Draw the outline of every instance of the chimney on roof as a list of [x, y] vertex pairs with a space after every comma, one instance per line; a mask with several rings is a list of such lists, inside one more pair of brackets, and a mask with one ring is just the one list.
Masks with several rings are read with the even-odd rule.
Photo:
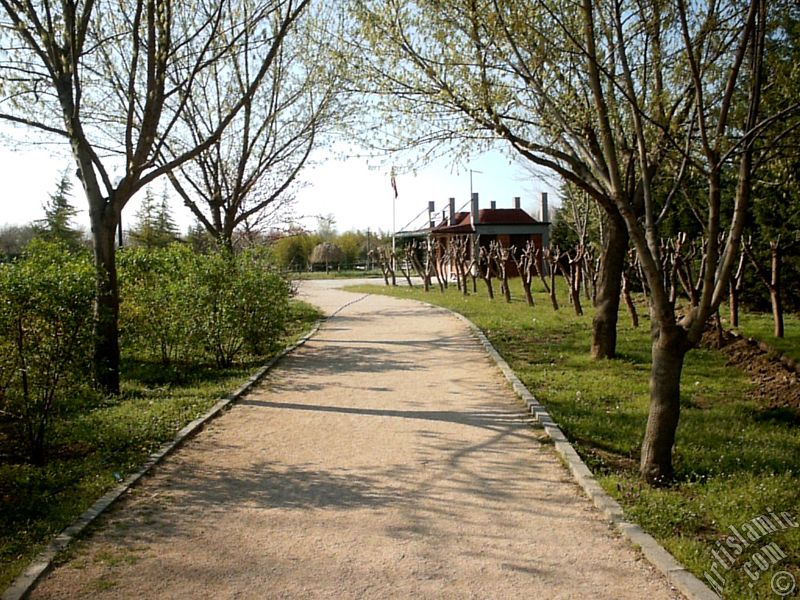
[[471, 218], [473, 229], [479, 222], [479, 195], [477, 192], [473, 192], [471, 198]]
[[429, 226], [431, 229], [435, 227], [434, 213], [435, 209], [435, 203], [432, 201], [428, 201], [428, 218]]
[[514, 197], [513, 201], [513, 205], [515, 209], [521, 209], [521, 201], [520, 197]]
[[548, 194], [545, 192], [543, 192], [541, 198], [541, 221], [546, 223], [549, 222], [548, 199]]
[[492, 201], [491, 200], [490, 205], [491, 210], [495, 210], [496, 208], [496, 201]]
[[448, 225], [451, 226], [455, 224], [455, 198], [449, 198], [449, 214]]

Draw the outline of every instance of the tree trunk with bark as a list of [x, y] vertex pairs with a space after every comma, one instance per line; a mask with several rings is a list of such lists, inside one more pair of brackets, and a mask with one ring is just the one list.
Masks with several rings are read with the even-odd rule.
[[92, 224], [94, 259], [96, 274], [96, 295], [94, 315], [94, 373], [97, 384], [107, 393], [118, 394], [120, 389], [120, 356], [118, 323], [119, 313], [119, 295], [115, 254], [115, 236], [118, 220], [110, 211], [110, 207], [104, 206], [101, 198], [97, 203], [101, 206], [92, 210], [90, 216]]
[[670, 324], [665, 326], [654, 325], [652, 347], [652, 364], [650, 380], [650, 408], [641, 453], [640, 474], [650, 485], [662, 485], [668, 483], [673, 475], [672, 454], [680, 413], [680, 379], [685, 356], [690, 347], [685, 330], [678, 325]]
[[618, 213], [609, 213], [606, 232], [606, 246], [603, 251], [597, 277], [596, 306], [592, 324], [591, 358], [595, 359], [616, 358], [617, 326], [619, 306], [622, 289], [622, 274], [628, 249], [628, 234], [625, 223]]
[[780, 338], [784, 338], [784, 319], [781, 295], [782, 290], [781, 277], [782, 258], [780, 244], [780, 240], [770, 243], [771, 251], [771, 279], [769, 288], [774, 322], [774, 336]]

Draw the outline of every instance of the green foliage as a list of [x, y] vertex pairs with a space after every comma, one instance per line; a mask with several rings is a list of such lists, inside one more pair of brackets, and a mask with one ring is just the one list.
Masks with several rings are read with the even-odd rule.
[[[56, 423], [53, 431], [59, 450], [43, 468], [0, 460], [0, 589], [4, 589], [50, 538], [70, 523], [104, 493], [116, 484], [116, 478], [136, 471], [155, 449], [174, 438], [176, 432], [192, 420], [203, 414], [221, 398], [239, 386], [263, 363], [263, 359], [245, 361], [232, 368], [220, 370], [203, 364], [204, 356], [188, 357], [195, 364], [165, 367], [160, 364], [135, 358], [129, 345], [123, 356], [122, 394], [87, 411], [74, 414]], [[287, 327], [279, 343], [288, 344], [307, 331], [320, 314], [315, 308], [293, 300], [288, 311]]]
[[129, 234], [130, 238], [134, 245], [150, 248], [163, 248], [177, 240], [178, 236], [177, 228], [170, 214], [166, 189], [162, 194], [161, 200], [157, 202], [149, 187], [146, 191], [140, 210], [136, 214], [136, 222]]
[[160, 360], [162, 364], [183, 360], [188, 356], [208, 356], [220, 366], [230, 366], [243, 349], [252, 354], [261, 355], [273, 350], [283, 331], [287, 315], [289, 285], [274, 270], [271, 255], [262, 249], [254, 248], [237, 255], [221, 250], [200, 255], [185, 246], [174, 244], [165, 248], [151, 249], [140, 248], [128, 249], [120, 253], [120, 278], [123, 302], [120, 319], [126, 341], [136, 347], [143, 358]]
[[189, 284], [192, 290], [193, 309], [191, 313], [197, 327], [196, 332], [206, 351], [212, 355], [218, 366], [225, 367], [229, 366], [244, 347], [256, 354], [272, 350], [285, 321], [289, 295], [288, 283], [275, 273], [267, 256], [258, 249], [252, 249], [238, 256], [222, 251], [204, 256], [195, 261], [189, 277]]
[[278, 266], [284, 270], [293, 270], [297, 271], [306, 270], [309, 265], [309, 259], [312, 251], [315, 246], [323, 240], [318, 236], [301, 231], [299, 232], [292, 232], [288, 235], [277, 240], [272, 246], [274, 256]]
[[335, 241], [336, 245], [340, 248], [343, 254], [343, 263], [350, 266], [366, 261], [366, 235], [360, 231], [348, 231], [339, 235]]
[[82, 233], [72, 227], [71, 221], [78, 211], [70, 204], [72, 184], [65, 170], [57, 184], [56, 191], [49, 196], [48, 202], [44, 204], [45, 218], [39, 222], [40, 236], [49, 241], [59, 242], [71, 248], [77, 248], [81, 245]]
[[[719, 352], [699, 348], [688, 353], [684, 367], [681, 419], [675, 451], [676, 482], [668, 488], [652, 488], [642, 484], [638, 474], [639, 453], [648, 413], [649, 327], [632, 328], [624, 313], [620, 313], [618, 360], [591, 360], [588, 355], [591, 308], [581, 317], [552, 310], [538, 281], [533, 290], [539, 300], [533, 310], [526, 306], [518, 281], [511, 281], [511, 289], [521, 291], [511, 304], [488, 300], [481, 294], [464, 297], [456, 289], [425, 294], [420, 288], [359, 286], [352, 291], [380, 293], [435, 303], [464, 314], [483, 330], [519, 377], [551, 413], [604, 488], [622, 504], [627, 516], [654, 536], [699, 578], [712, 566], [718, 541], [730, 536], [729, 525], [739, 526], [770, 510], [795, 512], [800, 503], [800, 434], [794, 421], [752, 400], [748, 378]], [[775, 598], [770, 586], [771, 575], [781, 569], [800, 575], [800, 529], [790, 529], [770, 537], [788, 556], [753, 584], [741, 566], [750, 554], [743, 554], [725, 576], [725, 598]], [[787, 318], [787, 346], [800, 347], [800, 321]], [[750, 313], [741, 314], [741, 330], [749, 334], [759, 331]], [[567, 295], [563, 282], [558, 281], [559, 295], [566, 302]], [[769, 316], [763, 332], [770, 334]]]
[[366, 264], [368, 250], [390, 242], [392, 236], [385, 232], [368, 232], [357, 230], [352, 230], [337, 234], [330, 232], [324, 236], [319, 233], [293, 232], [286, 236], [278, 239], [272, 245], [273, 252], [278, 266], [284, 270], [303, 271], [309, 269], [314, 248], [326, 240], [336, 245], [342, 251], [341, 264], [344, 268], [349, 269]]
[[95, 272], [87, 255], [69, 253], [64, 245], [34, 239], [28, 246], [22, 258], [0, 266], [0, 409], [24, 445], [29, 459], [36, 464], [44, 464], [47, 438], [53, 420], [73, 408], [88, 377], [92, 341], [91, 322]]
[[190, 271], [197, 258], [188, 246], [174, 244], [164, 248], [149, 249], [144, 247], [122, 249], [118, 256], [118, 268], [121, 291], [120, 327], [124, 344], [135, 346], [144, 356], [158, 360], [165, 365], [184, 358], [190, 349], [194, 327], [191, 320], [192, 292], [186, 273]]
[[189, 229], [184, 239], [196, 253], [206, 253], [214, 251], [219, 244], [212, 234], [211, 235], [200, 222], [196, 222]]

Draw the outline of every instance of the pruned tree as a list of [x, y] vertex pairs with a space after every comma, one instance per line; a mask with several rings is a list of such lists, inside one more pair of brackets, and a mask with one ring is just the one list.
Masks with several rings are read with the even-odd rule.
[[[0, 120], [33, 129], [64, 142], [70, 146], [89, 209], [97, 278], [94, 322], [95, 340], [94, 365], [96, 381], [109, 393], [119, 392], [119, 299], [115, 254], [115, 233], [124, 207], [135, 194], [157, 178], [176, 169], [213, 145], [257, 90], [277, 56], [285, 37], [311, 0], [266, 0], [258, 2], [248, 14], [241, 10], [241, 2], [200, 0], [189, 9], [170, 0], [131, 0], [122, 5], [106, 0], [83, 0], [54, 3], [48, 1], [0, 0], [0, 78], [4, 83], [0, 103]], [[197, 139], [182, 125], [191, 102], [211, 69], [223, 70], [240, 50], [248, 32], [263, 31], [266, 22], [278, 24], [264, 40], [241, 96], [226, 107], [213, 128]], [[168, 153], [181, 140], [180, 150]]]
[[[620, 296], [621, 274], [628, 245], [626, 226], [613, 197], [621, 195], [640, 201], [641, 186], [630, 148], [620, 148], [613, 165], [603, 153], [600, 118], [585, 91], [586, 76], [581, 59], [580, 21], [571, 16], [563, 20], [557, 15], [574, 12], [571, 7], [566, 11], [559, 1], [495, 0], [461, 0], [445, 3], [428, 0], [352, 0], [360, 23], [359, 35], [352, 42], [360, 54], [353, 67], [359, 78], [354, 84], [359, 91], [376, 92], [375, 104], [389, 114], [386, 148], [431, 144], [455, 145], [466, 153], [470, 142], [481, 144], [488, 139], [502, 139], [511, 153], [519, 155], [529, 164], [555, 172], [602, 206], [606, 214], [604, 246], [597, 281], [597, 305], [593, 325], [591, 352], [594, 357], [614, 357], [616, 350], [616, 325]], [[620, 138], [632, 140], [628, 114], [605, 115], [620, 129]], [[663, 157], [659, 150], [664, 141], [653, 137], [651, 157], [654, 164]], [[570, 34], [554, 38], [553, 33], [569, 28]]]
[[549, 284], [547, 287], [553, 310], [559, 310], [559, 304], [557, 299], [556, 280], [556, 276], [560, 269], [559, 265], [561, 253], [558, 246], [551, 246], [543, 250], [542, 256], [544, 262], [548, 265], [549, 279]]
[[[743, 245], [744, 251], [753, 266], [758, 277], [769, 291], [773, 318], [773, 336], [780, 338], [784, 337], [784, 315], [782, 295], [783, 291], [781, 274], [784, 248], [781, 242], [780, 236], [769, 242], [769, 269], [765, 268], [757, 257], [753, 249], [751, 239]], [[731, 286], [735, 287], [736, 283], [741, 280], [741, 276], [739, 272], [732, 280]], [[733, 287], [728, 290], [733, 299]], [[742, 270], [741, 258], [738, 271]], [[730, 304], [733, 308], [734, 301]]]
[[390, 246], [381, 246], [370, 251], [371, 260], [378, 264], [383, 276], [386, 285], [396, 286], [395, 255]]
[[505, 298], [506, 302], [510, 303], [512, 298], [509, 282], [509, 267], [512, 261], [512, 253], [510, 249], [505, 247], [497, 241], [491, 241], [489, 248], [489, 253], [494, 265], [495, 270], [501, 283], [501, 292]]
[[566, 250], [561, 256], [562, 260], [558, 260], [558, 265], [566, 282], [570, 301], [577, 316], [583, 316], [583, 311], [580, 299], [580, 293], [582, 278], [583, 246], [579, 245], [574, 250], [573, 254]]
[[426, 241], [426, 268], [429, 272], [432, 271], [436, 279], [441, 292], [444, 293], [447, 285], [446, 277], [443, 276], [441, 257], [443, 253], [443, 249], [440, 240], [436, 240], [430, 237]]
[[531, 307], [535, 305], [532, 293], [532, 286], [533, 278], [538, 271], [536, 252], [536, 248], [532, 240], [528, 240], [523, 248], [518, 251], [513, 251], [511, 255], [517, 269], [523, 289], [527, 304]]
[[479, 256], [478, 267], [481, 273], [481, 277], [484, 281], [487, 288], [488, 296], [490, 300], [494, 300], [494, 292], [492, 280], [495, 274], [493, 266], [493, 261], [488, 248], [482, 245], [479, 250]]
[[622, 278], [622, 292], [624, 301], [630, 317], [633, 328], [638, 328], [639, 324], [639, 319], [637, 310], [631, 292], [631, 285], [632, 273], [635, 273], [635, 268], [636, 258], [634, 250], [629, 250], [627, 258], [626, 267], [623, 271]]

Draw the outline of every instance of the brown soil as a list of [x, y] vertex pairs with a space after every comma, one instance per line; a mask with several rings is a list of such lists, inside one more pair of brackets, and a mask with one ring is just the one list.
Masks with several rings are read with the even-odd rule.
[[784, 364], [793, 362], [781, 357], [780, 353], [762, 342], [736, 335], [730, 332], [724, 332], [721, 337], [715, 332], [708, 332], [704, 338], [704, 344], [718, 347], [728, 360], [728, 364], [736, 367], [749, 374], [755, 386], [752, 395], [762, 408], [769, 410], [787, 410], [793, 413], [795, 422], [800, 424], [800, 378], [795, 365]]

